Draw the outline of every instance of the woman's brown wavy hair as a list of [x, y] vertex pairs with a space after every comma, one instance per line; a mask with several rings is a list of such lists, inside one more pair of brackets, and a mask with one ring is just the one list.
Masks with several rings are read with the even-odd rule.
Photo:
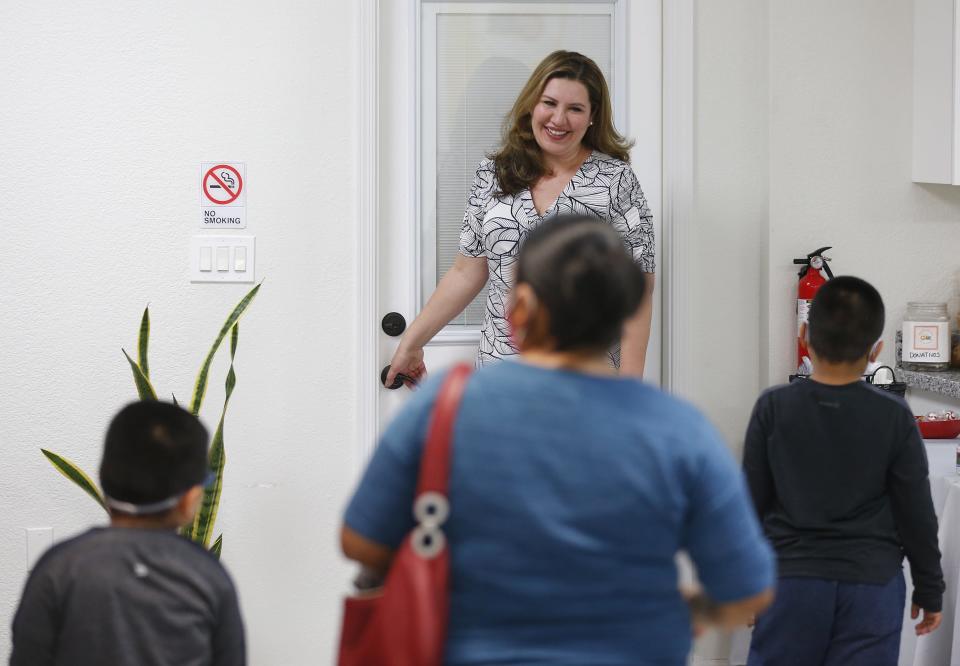
[[536, 68], [521, 91], [503, 125], [503, 137], [500, 149], [489, 156], [494, 162], [500, 195], [513, 195], [534, 184], [546, 171], [541, 150], [534, 137], [531, 120], [532, 112], [549, 81], [555, 77], [581, 82], [588, 91], [592, 125], [588, 127], [582, 142], [585, 146], [624, 161], [629, 162], [629, 150], [633, 144], [617, 132], [613, 124], [610, 94], [602, 72], [593, 60], [577, 52], [558, 50], [547, 56]]

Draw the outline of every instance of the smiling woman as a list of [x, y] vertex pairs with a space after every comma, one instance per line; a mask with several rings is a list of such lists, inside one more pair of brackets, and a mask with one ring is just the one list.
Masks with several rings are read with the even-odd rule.
[[[519, 94], [504, 123], [504, 132], [500, 148], [478, 167], [465, 212], [460, 238], [459, 255], [399, 344], [385, 382], [389, 387], [399, 373], [417, 381], [426, 371], [423, 361], [423, 346], [470, 303], [490, 279], [478, 356], [478, 366], [516, 355], [518, 351], [506, 320], [516, 257], [529, 232], [560, 214], [571, 213], [603, 219], [616, 229], [642, 271], [647, 274], [646, 290], [653, 291], [654, 241], [652, 214], [629, 162], [630, 143], [613, 126], [611, 97], [603, 74], [594, 61], [578, 52], [554, 51], [538, 65]], [[610, 352], [610, 362], [624, 373], [642, 377], [650, 329], [652, 298], [646, 298], [642, 307], [624, 325], [620, 342]]]

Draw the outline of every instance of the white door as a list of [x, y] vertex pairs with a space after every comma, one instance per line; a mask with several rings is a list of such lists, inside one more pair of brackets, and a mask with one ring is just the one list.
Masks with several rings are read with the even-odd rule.
[[[379, 7], [379, 187], [376, 322], [395, 312], [410, 323], [454, 258], [469, 185], [480, 158], [497, 146], [501, 122], [534, 67], [547, 54], [558, 49], [579, 51], [593, 58], [605, 73], [612, 92], [617, 128], [636, 141], [631, 160], [655, 217], [657, 234], [660, 239], [661, 160], [660, 147], [661, 52], [659, 0], [613, 0], [609, 2], [435, 2], [424, 0], [381, 0]], [[428, 373], [460, 360], [474, 362], [483, 307], [483, 295], [424, 349]], [[655, 296], [655, 314], [646, 368], [646, 381], [660, 384], [661, 357], [659, 288]], [[380, 388], [375, 412], [380, 430], [409, 395], [409, 390]], [[378, 371], [388, 364], [399, 340], [378, 329], [375, 351]]]

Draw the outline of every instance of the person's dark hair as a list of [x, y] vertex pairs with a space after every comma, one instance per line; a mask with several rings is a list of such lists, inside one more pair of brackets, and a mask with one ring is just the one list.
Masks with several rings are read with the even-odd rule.
[[549, 315], [549, 331], [558, 351], [607, 348], [620, 338], [624, 322], [637, 311], [643, 298], [645, 279], [643, 272], [630, 255], [619, 233], [607, 223], [594, 218], [574, 215], [558, 217], [543, 224], [529, 234], [519, 253], [515, 282], [529, 284]]
[[829, 362], [839, 363], [856, 361], [865, 357], [882, 334], [885, 318], [884, 304], [878, 291], [866, 281], [852, 276], [840, 276], [829, 281], [818, 290], [810, 309], [808, 326], [810, 346], [818, 356]]
[[175, 405], [156, 401], [142, 401], [127, 405], [113, 418], [106, 435], [100, 470], [101, 487], [108, 498], [135, 505], [148, 505], [174, 497], [203, 482], [208, 472], [207, 450], [209, 438], [206, 429], [194, 415]]

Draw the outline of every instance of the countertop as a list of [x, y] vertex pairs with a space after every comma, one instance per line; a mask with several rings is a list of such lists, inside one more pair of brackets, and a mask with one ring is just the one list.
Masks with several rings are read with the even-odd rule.
[[895, 350], [897, 361], [896, 373], [899, 380], [904, 382], [911, 388], [929, 391], [952, 398], [960, 400], [960, 369], [952, 369], [944, 371], [929, 372], [907, 370], [900, 367], [901, 349], [902, 342], [899, 330], [895, 338]]
[[923, 372], [907, 370], [898, 367], [897, 373], [901, 380], [906, 383], [909, 387], [933, 392], [960, 400], [960, 370], [954, 369], [937, 372]]

